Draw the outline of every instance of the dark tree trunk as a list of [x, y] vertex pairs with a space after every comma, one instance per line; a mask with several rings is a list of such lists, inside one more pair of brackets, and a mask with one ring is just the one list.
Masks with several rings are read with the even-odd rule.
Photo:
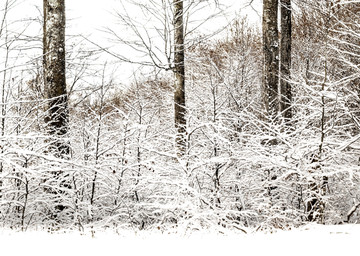
[[60, 141], [66, 135], [68, 130], [68, 114], [67, 95], [66, 84], [65, 61], [65, 0], [43, 0], [44, 7], [43, 48], [43, 63], [44, 75], [45, 91], [48, 102], [48, 118], [47, 118], [49, 133], [55, 138], [56, 142], [52, 144], [51, 152], [52, 151], [60, 157], [69, 153], [69, 147], [67, 143]]
[[177, 130], [176, 141], [177, 150], [179, 155], [183, 155], [185, 151], [186, 139], [186, 120], [185, 116], [186, 112], [185, 103], [185, 79], [184, 56], [184, 34], [183, 11], [183, 0], [173, 0], [174, 10], [174, 44], [175, 42], [174, 51], [174, 62], [175, 84], [174, 88], [175, 122], [175, 126]]
[[270, 119], [274, 121], [280, 109], [279, 88], [279, 49], [278, 26], [277, 20], [278, 14], [278, 0], [263, 0], [263, 43], [264, 65], [263, 79], [262, 98], [263, 103], [264, 107], [267, 112]]
[[281, 63], [280, 67], [281, 77], [280, 85], [281, 95], [281, 111], [286, 123], [289, 123], [292, 117], [292, 96], [291, 85], [289, 81], [291, 77], [291, 55], [292, 33], [292, 24], [291, 20], [292, 14], [291, 0], [281, 0], [281, 47], [280, 51], [281, 55]]

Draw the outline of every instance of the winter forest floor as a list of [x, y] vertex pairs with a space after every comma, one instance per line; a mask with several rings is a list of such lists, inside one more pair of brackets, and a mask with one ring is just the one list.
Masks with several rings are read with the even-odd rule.
[[256, 232], [252, 230], [247, 230], [247, 234], [234, 233], [216, 234], [210, 231], [199, 231], [188, 233], [184, 230], [178, 230], [171, 232], [154, 231], [114, 230], [101, 231], [88, 229], [82, 232], [74, 231], [65, 231], [51, 232], [30, 230], [25, 232], [18, 232], [7, 229], [0, 229], [0, 235], [1, 255], [34, 255], [38, 256], [49, 255], [157, 255], [266, 255], [357, 255], [360, 230], [360, 225], [356, 224], [340, 225], [324, 225], [311, 224], [288, 231], [277, 231], [272, 233]]

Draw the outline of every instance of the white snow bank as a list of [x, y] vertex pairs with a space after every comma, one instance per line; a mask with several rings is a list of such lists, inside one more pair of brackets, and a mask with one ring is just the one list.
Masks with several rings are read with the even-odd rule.
[[358, 254], [358, 246], [360, 234], [360, 225], [341, 225], [335, 226], [310, 225], [290, 231], [281, 231], [271, 234], [267, 234], [260, 232], [248, 234], [236, 234], [218, 235], [201, 232], [197, 232], [187, 236], [176, 234], [164, 234], [160, 232], [132, 231], [119, 231], [119, 235], [112, 232], [95, 231], [93, 238], [90, 230], [83, 233], [71, 232], [51, 234], [44, 231], [38, 231], [16, 232], [8, 230], [0, 230], [0, 255], [34, 255], [38, 256], [47, 255], [87, 255], [107, 256], [118, 255], [140, 255], [144, 256], [151, 255], [165, 255], [169, 256], [178, 255], [186, 256], [193, 255], [201, 256], [206, 255], [229, 256], [238, 255], [331, 255]]

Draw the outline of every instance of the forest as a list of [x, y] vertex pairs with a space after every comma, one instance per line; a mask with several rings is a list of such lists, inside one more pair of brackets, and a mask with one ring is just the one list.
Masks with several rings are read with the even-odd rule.
[[[201, 25], [215, 26], [213, 19], [226, 14], [228, 8], [219, 0], [119, 0], [112, 12], [117, 21], [103, 29], [104, 38], [117, 46], [112, 48], [84, 36], [67, 34], [66, 30], [72, 21], [66, 19], [66, 0], [43, 0], [32, 20], [14, 18], [22, 0], [0, 0], [0, 226], [24, 230], [35, 227], [69, 228], [82, 230], [88, 226], [145, 230], [166, 230], [184, 227], [189, 230], [224, 229], [243, 231], [248, 227], [258, 230], [289, 229], [310, 223], [331, 224], [358, 223], [360, 217], [360, 1], [353, 0], [263, 0], [258, 11], [262, 24], [251, 23], [248, 16], [238, 14], [223, 27], [208, 33], [200, 29]], [[251, 0], [242, 0], [248, 7], [257, 8]]]

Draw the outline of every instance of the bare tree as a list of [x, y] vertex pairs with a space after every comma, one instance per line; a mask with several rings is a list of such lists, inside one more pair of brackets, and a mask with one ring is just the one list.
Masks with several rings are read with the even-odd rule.
[[[175, 136], [175, 148], [178, 156], [184, 155], [186, 148], [186, 111], [185, 86], [186, 82], [185, 65], [185, 54], [188, 49], [204, 40], [209, 38], [218, 31], [208, 34], [202, 34], [198, 33], [199, 29], [212, 18], [214, 18], [222, 12], [218, 5], [217, 1], [209, 1], [197, 0], [193, 1], [173, 0], [141, 1], [127, 0], [120, 1], [121, 7], [121, 11], [117, 12], [117, 16], [126, 29], [131, 31], [125, 38], [122, 34], [110, 28], [106, 29], [116, 41], [121, 43], [124, 47], [116, 52], [109, 49], [103, 49], [118, 60], [150, 68], [155, 68], [158, 75], [161, 71], [172, 71], [174, 75], [174, 126], [176, 131]], [[208, 8], [216, 11], [200, 19], [194, 18], [206, 9]], [[133, 14], [135, 9], [144, 14], [145, 20], [141, 21], [142, 17], [135, 17]], [[120, 53], [124, 49], [128, 49], [124, 56]], [[133, 6], [133, 10], [128, 9], [127, 6]]]
[[[44, 0], [43, 3], [44, 12], [43, 37], [43, 64], [45, 89], [47, 93], [49, 115], [47, 119], [50, 134], [59, 137], [66, 135], [68, 130], [68, 116], [67, 93], [66, 85], [65, 62], [65, 0]], [[69, 153], [69, 146], [63, 142], [57, 141], [53, 146], [52, 150], [60, 156]]]
[[266, 111], [271, 119], [274, 120], [279, 112], [280, 108], [279, 99], [279, 95], [278, 91], [279, 87], [279, 53], [278, 30], [278, 23], [277, 19], [278, 15], [278, 0], [263, 0], [263, 19], [262, 23], [263, 35], [263, 43], [264, 65], [262, 99], [263, 104]]
[[186, 126], [185, 111], [185, 84], [184, 51], [184, 39], [183, 4], [183, 0], [174, 0], [174, 33], [174, 70], [175, 76], [174, 97], [175, 113], [174, 111], [175, 126], [177, 130], [176, 145], [177, 143], [178, 152], [181, 156], [185, 150]]
[[291, 0], [281, 0], [281, 38], [280, 51], [281, 55], [280, 74], [281, 72], [280, 89], [281, 95], [280, 110], [283, 116], [287, 122], [292, 118], [292, 107], [291, 109], [292, 94], [291, 85], [289, 81], [291, 76], [291, 54], [292, 32], [292, 21], [291, 23], [292, 13]]
[[[8, 45], [9, 44], [5, 43], [6, 47], [6, 54], [7, 52], [5, 59], [3, 75], [3, 80], [1, 88], [1, 136], [4, 136], [5, 128], [5, 117], [6, 111], [5, 107], [6, 107], [4, 100], [5, 100], [5, 90], [6, 72], [8, 56]], [[6, 1], [3, 10], [2, 17], [0, 23], [0, 41], [2, 36], [2, 35], [5, 28], [6, 17], [8, 12], [9, 5], [9, 1]], [[3, 164], [4, 163], [0, 162], [0, 173], [4, 172], [3, 171]], [[0, 180], [0, 188], [1, 188], [3, 184], [3, 180]], [[1, 193], [2, 191], [0, 189], [0, 199], [1, 197]], [[1, 149], [1, 153], [3, 153], [3, 149]]]

